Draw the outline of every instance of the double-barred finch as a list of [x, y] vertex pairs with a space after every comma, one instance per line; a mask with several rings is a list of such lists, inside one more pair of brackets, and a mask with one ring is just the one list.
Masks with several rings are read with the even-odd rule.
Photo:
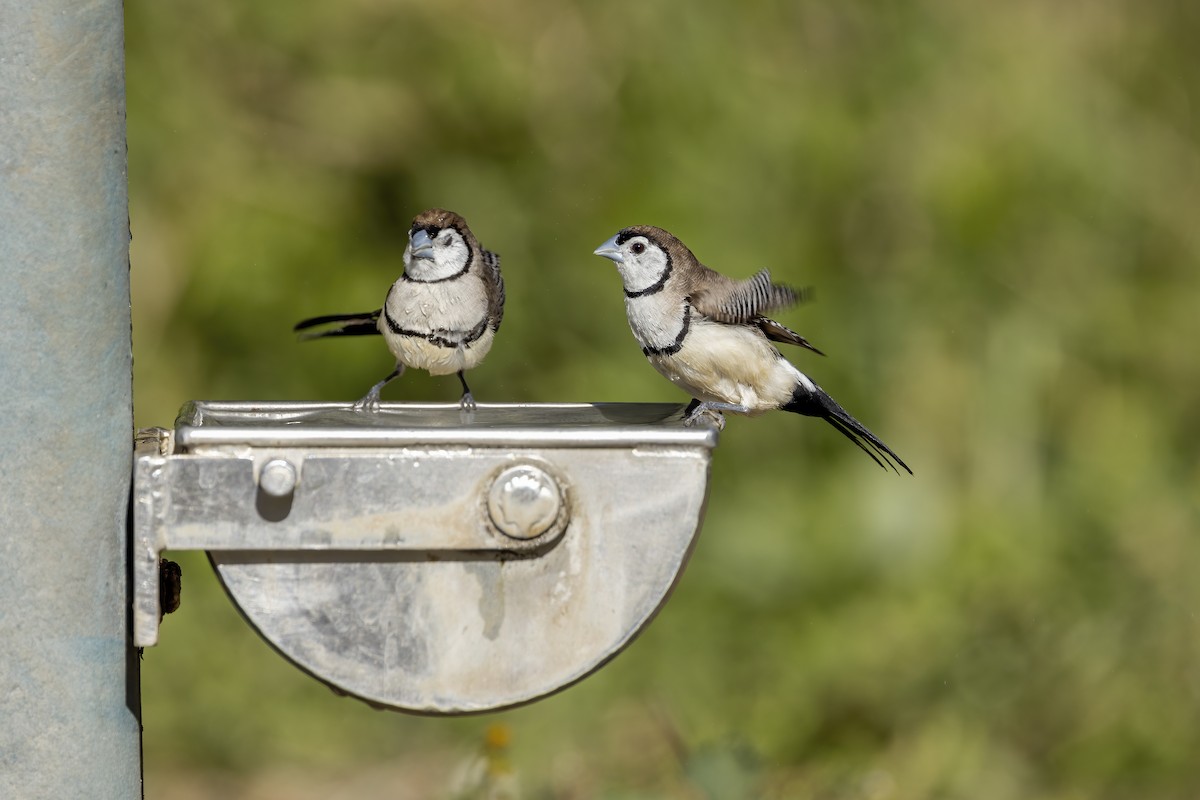
[[356, 403], [354, 408], [378, 411], [380, 390], [409, 366], [428, 371], [432, 376], [456, 373], [462, 385], [461, 408], [473, 409], [476, 405], [463, 373], [478, 364], [489, 351], [502, 320], [505, 295], [498, 254], [483, 249], [460, 215], [439, 208], [422, 212], [413, 221], [403, 258], [404, 271], [391, 287], [381, 309], [357, 314], [334, 314], [307, 319], [295, 325], [296, 332], [327, 324], [334, 327], [304, 334], [303, 338], [381, 334], [396, 359], [396, 368]]
[[594, 250], [595, 254], [614, 261], [623, 281], [628, 322], [646, 357], [658, 371], [694, 398], [687, 421], [691, 425], [703, 414], [729, 412], [754, 416], [775, 408], [824, 419], [882, 466], [909, 468], [888, 446], [848, 413], [807, 376], [786, 360], [773, 343], [795, 344], [821, 354], [807, 339], [764, 315], [803, 299], [803, 293], [772, 282], [766, 269], [747, 280], [735, 281], [703, 265], [679, 239], [661, 228], [636, 225], [622, 230]]

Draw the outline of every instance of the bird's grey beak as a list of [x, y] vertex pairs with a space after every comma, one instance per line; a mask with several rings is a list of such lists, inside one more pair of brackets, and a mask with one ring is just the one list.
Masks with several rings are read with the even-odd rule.
[[412, 257], [420, 259], [428, 259], [432, 258], [433, 248], [433, 243], [428, 234], [423, 228], [412, 234], [411, 239], [411, 253]]
[[600, 256], [611, 260], [615, 263], [620, 264], [624, 263], [624, 258], [617, 244], [617, 235], [614, 235], [603, 243], [594, 251], [594, 255]]

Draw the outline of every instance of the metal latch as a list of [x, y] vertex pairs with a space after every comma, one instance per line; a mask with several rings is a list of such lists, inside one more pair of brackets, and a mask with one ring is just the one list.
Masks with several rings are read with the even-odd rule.
[[193, 402], [184, 407], [173, 431], [151, 428], [138, 434], [134, 473], [134, 636], [138, 647], [157, 643], [160, 614], [159, 558], [164, 550], [205, 549], [230, 597], [262, 637], [297, 665], [338, 689], [377, 705], [427, 713], [463, 713], [511, 706], [548, 694], [588, 675], [627, 645], [661, 606], [685, 564], [702, 520], [715, 428], [683, 426], [681, 406], [658, 404], [481, 405], [471, 413], [443, 404], [386, 404], [375, 414], [356, 412], [342, 404]]

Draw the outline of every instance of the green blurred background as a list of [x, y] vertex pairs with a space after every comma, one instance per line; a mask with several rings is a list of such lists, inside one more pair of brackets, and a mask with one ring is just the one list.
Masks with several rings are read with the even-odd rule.
[[[708, 264], [740, 278], [768, 266], [779, 281], [815, 287], [817, 302], [779, 316], [830, 355], [788, 354], [910, 463], [916, 477], [885, 474], [825, 424], [787, 414], [730, 421], [715, 456], [708, 517], [692, 562], [670, 604], [635, 644], [601, 672], [553, 698], [497, 716], [443, 720], [380, 712], [332, 693], [273, 654], [225, 601], [203, 557], [184, 553], [184, 601], [142, 663], [148, 798], [443, 798], [498, 721], [513, 737], [493, 771], [516, 770], [525, 798], [1188, 798], [1200, 796], [1200, 413], [1200, 95], [1200, 5], [1178, 2], [749, 2], [387, 1], [264, 3], [136, 0], [126, 4], [136, 412], [138, 425], [169, 424], [185, 399], [355, 400], [392, 365], [380, 339], [296, 343], [290, 325], [306, 315], [376, 308], [397, 273], [411, 216], [432, 205], [462, 212], [484, 245], [502, 254], [509, 301], [503, 331], [470, 384], [481, 401], [686, 401], [646, 363], [626, 326], [618, 275], [590, 251], [623, 225], [648, 222], [673, 230]], [[455, 400], [458, 381], [411, 373], [385, 391], [385, 400]]]

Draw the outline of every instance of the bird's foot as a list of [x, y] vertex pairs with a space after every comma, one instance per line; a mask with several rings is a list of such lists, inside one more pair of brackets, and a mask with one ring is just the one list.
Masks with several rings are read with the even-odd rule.
[[461, 410], [465, 412], [471, 412], [475, 411], [477, 406], [472, 394], [468, 391], [461, 396], [459, 405]]
[[724, 429], [726, 422], [724, 415], [719, 411], [711, 409], [704, 409], [694, 412], [684, 420], [684, 425], [688, 427], [694, 427], [702, 425], [710, 425], [715, 427], [720, 431]]
[[701, 403], [694, 408], [683, 420], [685, 426], [689, 427], [693, 427], [701, 425], [710, 425], [714, 426], [719, 430], [723, 430], [726, 423], [725, 417], [720, 410], [712, 408], [709, 404]]
[[369, 413], [373, 414], [379, 412], [381, 406], [380, 399], [380, 386], [375, 386], [364, 397], [352, 404], [351, 408], [355, 411]]

